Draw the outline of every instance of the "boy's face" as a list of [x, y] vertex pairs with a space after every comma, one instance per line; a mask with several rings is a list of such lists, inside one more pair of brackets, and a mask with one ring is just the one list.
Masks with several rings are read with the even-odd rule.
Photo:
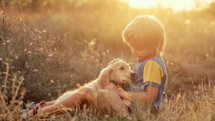
[[152, 56], [152, 52], [148, 50], [150, 49], [146, 48], [141, 50], [134, 49], [133, 47], [129, 46], [131, 50], [133, 56], [135, 56], [137, 58], [138, 62], [142, 61], [146, 59], [147, 59], [147, 58]]

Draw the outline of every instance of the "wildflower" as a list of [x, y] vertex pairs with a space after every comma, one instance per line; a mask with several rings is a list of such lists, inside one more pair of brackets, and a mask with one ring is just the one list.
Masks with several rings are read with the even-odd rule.
[[24, 80], [26, 79], [22, 76], [18, 78], [20, 79], [18, 80]]
[[28, 54], [32, 54], [32, 52], [31, 51], [27, 51]]
[[3, 61], [2, 57], [1, 59], [0, 57], [0, 61]]
[[35, 28], [35, 32], [38, 32], [40, 30], [36, 29]]
[[24, 51], [25, 52], [28, 50], [25, 48]]
[[30, 44], [29, 42], [29, 45], [33, 45], [32, 41]]
[[51, 96], [53, 94], [49, 93], [48, 92], [48, 96]]
[[16, 54], [15, 57], [16, 60], [19, 59], [19, 58]]
[[50, 80], [51, 83], [54, 83], [54, 80]]
[[43, 33], [46, 33], [48, 31], [46, 30], [42, 30]]
[[6, 43], [10, 43], [11, 41], [10, 40], [6, 40]]
[[25, 66], [26, 68], [30, 68], [30, 66], [26, 61]]
[[34, 69], [33, 72], [38, 72], [38, 69]]
[[6, 45], [5, 41], [3, 44], [2, 42], [2, 45]]
[[47, 55], [50, 57], [51, 57], [54, 55], [52, 54]]

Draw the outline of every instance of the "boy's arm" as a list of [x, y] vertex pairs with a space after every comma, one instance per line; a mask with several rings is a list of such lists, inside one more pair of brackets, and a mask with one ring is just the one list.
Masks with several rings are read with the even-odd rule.
[[118, 93], [121, 97], [127, 99], [131, 101], [139, 101], [147, 103], [151, 103], [155, 101], [158, 95], [158, 89], [157, 87], [148, 85], [146, 88], [146, 92], [139, 92], [125, 91], [119, 90]]
[[111, 87], [109, 84], [109, 86], [104, 89], [106, 89], [116, 92], [121, 98], [126, 99], [132, 101], [139, 101], [147, 103], [151, 103], [155, 101], [158, 94], [158, 88], [154, 86], [150, 86], [150, 85], [146, 87], [146, 92], [136, 92], [128, 91], [120, 90], [115, 86], [112, 85]]

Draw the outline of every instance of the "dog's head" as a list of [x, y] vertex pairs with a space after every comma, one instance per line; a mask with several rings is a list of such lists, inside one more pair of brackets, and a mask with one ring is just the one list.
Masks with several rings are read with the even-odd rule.
[[128, 64], [124, 61], [120, 59], [115, 59], [113, 60], [112, 60], [106, 68], [104, 72], [106, 73], [106, 77], [108, 77], [110, 81], [115, 82], [113, 83], [127, 85], [131, 83], [135, 75], [133, 71], [131, 69], [129, 65], [130, 64]]

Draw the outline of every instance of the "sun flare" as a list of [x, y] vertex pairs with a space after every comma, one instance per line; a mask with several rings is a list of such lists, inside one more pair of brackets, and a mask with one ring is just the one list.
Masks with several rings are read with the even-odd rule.
[[212, 2], [212, 0], [197, 0], [199, 1], [193, 0], [126, 0], [131, 6], [139, 8], [147, 8], [152, 7], [158, 5], [160, 5], [164, 7], [168, 7], [172, 8], [172, 9], [177, 11], [178, 10], [191, 10], [193, 8], [198, 5], [199, 7], [199, 5], [203, 6], [208, 3]]

